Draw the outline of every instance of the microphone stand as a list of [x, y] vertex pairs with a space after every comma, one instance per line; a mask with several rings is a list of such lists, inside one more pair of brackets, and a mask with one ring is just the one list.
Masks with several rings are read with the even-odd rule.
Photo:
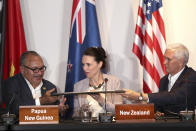
[[188, 89], [187, 84], [188, 83], [186, 79], [185, 81], [186, 85], [185, 83], [186, 86], [185, 89], [186, 87], [185, 92], [185, 103], [186, 109], [182, 111], [180, 111], [181, 120], [183, 121], [187, 121], [195, 119], [194, 118], [194, 111], [188, 110], [188, 97], [187, 99], [188, 95], [187, 92], [188, 94], [187, 87]]
[[106, 95], [107, 87], [107, 83], [108, 79], [106, 77], [105, 80], [105, 113], [107, 114], [106, 101]]
[[9, 129], [10, 125], [13, 125], [15, 122], [16, 115], [14, 114], [10, 114], [10, 107], [13, 102], [15, 98], [15, 94], [14, 93], [8, 105], [8, 110], [7, 114], [3, 114], [1, 117], [4, 124], [8, 126]]
[[111, 112], [107, 112], [107, 107], [106, 106], [107, 102], [106, 104], [106, 99], [107, 85], [108, 79], [106, 78], [104, 79], [105, 83], [105, 94], [104, 92], [105, 96], [105, 113], [99, 113], [99, 121], [103, 123], [111, 123], [112, 121], [112, 119], [113, 117]]

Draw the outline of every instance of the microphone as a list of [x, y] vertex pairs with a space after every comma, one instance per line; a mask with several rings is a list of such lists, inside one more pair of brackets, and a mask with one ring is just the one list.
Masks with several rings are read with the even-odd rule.
[[103, 123], [109, 123], [110, 122], [111, 124], [113, 117], [111, 112], [107, 112], [107, 105], [106, 107], [107, 102], [106, 101], [107, 87], [108, 78], [106, 78], [104, 79], [105, 85], [105, 94], [104, 92], [105, 96], [105, 113], [99, 113], [99, 121]]
[[16, 115], [14, 114], [10, 114], [10, 108], [15, 99], [15, 95], [14, 93], [11, 99], [8, 104], [8, 110], [7, 114], [3, 114], [2, 117], [3, 123], [6, 125], [11, 125], [15, 123], [15, 122]]
[[10, 107], [13, 102], [15, 99], [15, 95], [14, 93], [8, 105], [8, 116], [10, 113]]

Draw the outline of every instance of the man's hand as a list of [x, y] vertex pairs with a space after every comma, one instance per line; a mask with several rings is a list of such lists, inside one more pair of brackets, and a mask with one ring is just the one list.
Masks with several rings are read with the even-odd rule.
[[138, 99], [140, 95], [140, 93], [134, 91], [129, 89], [122, 89], [126, 92], [121, 94], [121, 95], [126, 98], [129, 99], [134, 100], [138, 100]]
[[65, 106], [66, 98], [63, 98], [63, 101], [59, 103], [61, 104], [58, 105], [59, 109], [59, 112], [63, 112], [69, 108], [70, 107], [66, 104]]
[[[122, 89], [126, 92], [121, 94], [121, 95], [126, 98], [132, 100], [139, 100], [140, 93], [132, 90], [130, 89], [124, 89], [126, 88]], [[143, 101], [146, 101], [147, 103], [148, 99], [148, 94], [146, 93], [142, 93], [143, 97]]]
[[157, 111], [154, 115], [155, 119], [159, 119], [164, 116], [164, 113]]
[[[60, 116], [63, 118], [65, 114], [65, 112], [69, 107], [66, 103], [65, 105], [66, 99], [67, 98], [62, 98], [62, 96], [59, 96], [59, 101], [61, 101], [59, 105], [58, 105]], [[62, 100], [63, 101], [60, 100], [61, 98]]]
[[40, 97], [40, 104], [43, 105], [47, 104], [51, 104], [57, 101], [58, 99], [58, 97], [56, 96], [51, 96], [51, 93], [56, 90], [55, 89], [54, 87], [53, 89], [46, 91], [47, 92], [43, 95], [45, 96]]

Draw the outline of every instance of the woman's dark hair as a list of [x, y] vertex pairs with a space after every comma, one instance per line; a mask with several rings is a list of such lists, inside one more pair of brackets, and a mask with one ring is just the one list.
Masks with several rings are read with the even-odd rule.
[[83, 54], [83, 57], [85, 55], [89, 56], [93, 56], [94, 57], [96, 62], [98, 63], [102, 61], [103, 63], [101, 69], [105, 68], [106, 66], [106, 56], [107, 58], [105, 50], [101, 47], [91, 47], [87, 49], [86, 49]]

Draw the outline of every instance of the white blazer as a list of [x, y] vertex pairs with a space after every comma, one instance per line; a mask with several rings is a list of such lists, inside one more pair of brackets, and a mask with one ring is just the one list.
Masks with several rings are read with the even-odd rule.
[[[105, 112], [105, 104], [103, 105], [98, 104], [97, 100], [96, 100], [92, 97], [89, 95], [75, 95], [74, 98], [74, 108], [73, 117], [79, 117], [80, 115], [79, 116], [80, 109], [83, 104], [90, 104], [91, 112], [92, 110], [92, 115], [93, 117], [97, 117], [99, 113], [101, 113]], [[112, 93], [108, 93], [107, 95], [106, 93], [106, 108], [108, 112], [113, 112], [111, 113], [115, 114], [115, 104], [123, 104], [123, 99], [121, 95]], [[107, 90], [113, 91], [114, 90], [119, 90], [121, 89], [120, 84], [120, 80], [116, 77], [111, 75], [103, 74], [103, 75], [104, 80], [106, 78], [108, 79], [107, 84]], [[89, 91], [89, 77], [78, 82], [74, 85], [74, 92], [84, 92]], [[105, 85], [102, 89], [98, 89], [101, 90], [105, 90]]]

